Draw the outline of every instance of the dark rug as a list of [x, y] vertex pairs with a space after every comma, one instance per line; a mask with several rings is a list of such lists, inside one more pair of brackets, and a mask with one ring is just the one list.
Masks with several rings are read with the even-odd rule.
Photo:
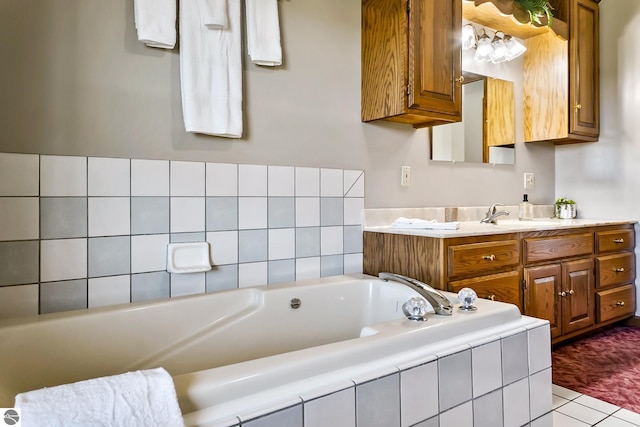
[[552, 353], [552, 369], [553, 383], [561, 386], [635, 412], [640, 414], [640, 328], [619, 326], [591, 336], [584, 338], [556, 347]]

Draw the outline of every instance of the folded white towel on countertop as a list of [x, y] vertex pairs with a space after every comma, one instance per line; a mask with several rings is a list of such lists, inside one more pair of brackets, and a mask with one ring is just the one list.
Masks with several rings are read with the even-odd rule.
[[454, 230], [459, 228], [460, 222], [455, 221], [453, 222], [439, 222], [436, 220], [428, 220], [413, 218], [408, 218], [400, 217], [391, 224], [392, 228], [407, 229], [426, 229], [449, 230]]
[[207, 27], [213, 29], [224, 29], [228, 27], [227, 4], [227, 0], [204, 0], [200, 2], [200, 9], [202, 24]]
[[138, 40], [150, 47], [169, 49], [174, 49], [176, 41], [176, 4], [175, 0], [134, 0], [134, 15], [135, 25], [137, 30]]
[[246, 16], [247, 49], [253, 63], [266, 66], [278, 66], [282, 64], [282, 54], [277, 0], [245, 0]]
[[141, 371], [129, 372], [124, 374], [104, 377], [22, 393], [16, 396], [15, 406], [22, 409], [22, 427], [80, 427], [95, 426], [126, 427], [130, 426], [145, 427], [157, 426], [170, 427], [183, 427], [184, 423], [177, 399], [172, 377], [162, 368]]

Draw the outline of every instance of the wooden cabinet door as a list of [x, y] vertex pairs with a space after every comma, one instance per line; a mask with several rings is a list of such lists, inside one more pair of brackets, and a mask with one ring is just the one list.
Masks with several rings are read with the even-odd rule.
[[460, 38], [462, 22], [462, 0], [409, 0], [409, 41], [408, 108], [412, 110], [422, 110], [441, 115], [444, 121], [460, 121], [462, 104], [461, 65], [461, 43]]
[[561, 295], [562, 313], [562, 333], [564, 334], [594, 325], [593, 283], [594, 279], [593, 266], [593, 262], [590, 258], [582, 260], [566, 262], [562, 264], [562, 286]]
[[598, 138], [599, 134], [599, 11], [597, 2], [593, 0], [570, 0], [569, 29], [569, 81], [570, 85], [569, 96], [569, 133], [581, 136]]
[[562, 334], [561, 325], [561, 306], [558, 301], [561, 288], [562, 270], [560, 264], [553, 264], [545, 266], [525, 268], [524, 271], [525, 288], [524, 297], [525, 302], [524, 307], [524, 314], [531, 316], [548, 320], [550, 323], [551, 335], [552, 339]]

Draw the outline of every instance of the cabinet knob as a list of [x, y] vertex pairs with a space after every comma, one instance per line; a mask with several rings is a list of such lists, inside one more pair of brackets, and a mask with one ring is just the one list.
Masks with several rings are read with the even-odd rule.
[[624, 301], [618, 301], [617, 303], [616, 301], [616, 306], [620, 306], [621, 307], [625, 305]]
[[492, 255], [484, 255], [482, 258], [483, 260], [494, 261], [496, 258], [494, 254], [490, 254]]
[[622, 267], [618, 267], [620, 268], [616, 268], [613, 270], [617, 273], [620, 273], [625, 272], [625, 269]]
[[460, 76], [454, 80], [456, 81], [454, 82], [461, 84], [463, 83], [465, 79], [464, 80], [464, 76]]
[[568, 295], [572, 295], [574, 294], [574, 290], [570, 289], [572, 290], [568, 290], [567, 293]]
[[582, 108], [581, 104], [577, 103], [575, 106], [576, 111], [580, 110]]
[[496, 296], [493, 294], [489, 295], [488, 295], [484, 298], [492, 301], [495, 301]]
[[565, 297], [566, 296], [566, 292], [562, 291], [564, 292], [560, 292], [558, 295], [561, 297]]
[[619, 244], [624, 243], [624, 239], [622, 238], [617, 238], [613, 240], [614, 243]]

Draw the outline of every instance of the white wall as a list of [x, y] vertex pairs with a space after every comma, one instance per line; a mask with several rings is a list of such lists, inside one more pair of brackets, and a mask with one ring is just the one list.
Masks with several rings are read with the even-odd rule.
[[[533, 203], [551, 203], [554, 195], [554, 148], [546, 145], [518, 145], [515, 166], [430, 162], [428, 129], [415, 130], [407, 125], [384, 123], [362, 124], [360, 118], [361, 0], [279, 0], [285, 65], [277, 69], [264, 69], [245, 62], [244, 89], [245, 132], [241, 141], [190, 134], [184, 132], [180, 97], [179, 50], [168, 52], [148, 48], [136, 40], [133, 18], [133, 0], [2, 0], [0, 8], [0, 86], [0, 152], [7, 152], [240, 163], [244, 164], [285, 165], [366, 170], [366, 207], [396, 207], [486, 205], [496, 201], [516, 205], [520, 200], [524, 172], [536, 172], [536, 189], [530, 193]], [[408, 189], [400, 186], [401, 165], [412, 166], [412, 185]]]
[[[598, 143], [556, 147], [556, 197], [564, 196], [577, 200], [579, 217], [600, 218], [615, 218], [640, 220], [640, 81], [637, 76], [640, 69], [640, 50], [637, 45], [640, 38], [640, 0], [604, 1], [600, 3], [600, 89], [601, 133]], [[637, 250], [636, 265], [640, 266], [640, 257]], [[636, 287], [640, 296], [640, 287], [637, 280]], [[640, 316], [640, 309], [635, 313]]]

